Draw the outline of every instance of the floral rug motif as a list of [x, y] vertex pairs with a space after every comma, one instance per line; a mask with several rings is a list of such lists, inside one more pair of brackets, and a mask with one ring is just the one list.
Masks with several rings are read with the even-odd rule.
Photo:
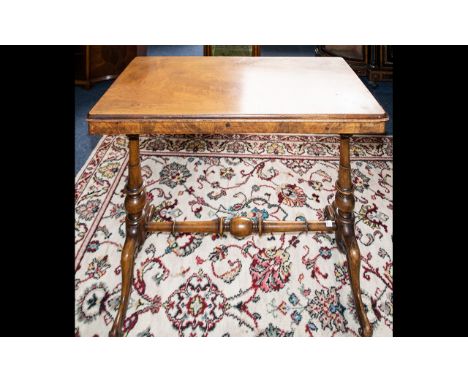
[[[133, 288], [124, 327], [126, 336], [357, 336], [359, 326], [350, 287], [345, 256], [338, 251], [333, 235], [315, 232], [304, 233], [253, 235], [240, 240], [230, 235], [154, 233], [148, 236], [135, 261]], [[141, 137], [142, 170], [148, 197], [156, 208], [155, 221], [205, 220], [240, 215], [255, 219], [260, 213], [264, 220], [323, 220], [323, 208], [333, 200], [338, 167], [339, 137], [324, 135], [246, 135], [170, 135]], [[126, 182], [128, 157], [127, 140], [122, 136], [104, 136], [75, 181], [75, 213], [76, 273], [75, 280], [76, 336], [107, 336], [116, 313], [121, 289], [120, 255], [125, 237], [124, 187]], [[393, 324], [392, 181], [392, 138], [363, 136], [351, 138], [352, 174], [356, 199], [356, 232], [362, 256], [361, 281], [364, 302], [375, 336], [391, 336]]]

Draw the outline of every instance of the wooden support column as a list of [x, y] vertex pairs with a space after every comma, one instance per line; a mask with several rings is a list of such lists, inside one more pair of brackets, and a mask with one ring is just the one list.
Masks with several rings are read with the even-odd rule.
[[141, 169], [139, 147], [139, 135], [129, 135], [129, 148], [128, 179], [126, 187], [125, 209], [127, 214], [126, 219], [126, 237], [121, 256], [121, 265], [122, 285], [120, 303], [112, 328], [109, 334], [111, 336], [122, 336], [122, 328], [125, 317], [132, 285], [133, 275], [134, 260], [139, 247], [143, 244], [146, 234], [145, 227], [146, 195], [143, 184]]
[[359, 247], [355, 236], [354, 213], [355, 200], [353, 186], [351, 177], [350, 156], [350, 150], [349, 145], [350, 135], [340, 135], [340, 158], [338, 178], [336, 185], [336, 190], [335, 199], [332, 205], [325, 208], [325, 218], [335, 220], [336, 226], [336, 230], [335, 235], [338, 248], [341, 252], [346, 254], [352, 291], [361, 328], [360, 333], [364, 336], [372, 336], [373, 331], [366, 314], [361, 295], [360, 282], [360, 271], [361, 257]]

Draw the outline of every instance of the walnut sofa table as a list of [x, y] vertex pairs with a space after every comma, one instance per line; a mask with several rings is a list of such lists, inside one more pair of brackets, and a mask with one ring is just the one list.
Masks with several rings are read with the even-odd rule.
[[[272, 232], [323, 231], [334, 232], [339, 250], [346, 254], [352, 290], [363, 336], [372, 336], [372, 330], [361, 298], [360, 281], [360, 253], [354, 230], [354, 200], [350, 164], [349, 136], [353, 134], [383, 134], [388, 116], [343, 58], [328, 57], [296, 58], [238, 57], [136, 57], [92, 109], [88, 114], [89, 134], [126, 134], [129, 139], [129, 173], [125, 197], [126, 221], [126, 238], [121, 255], [122, 285], [120, 305], [110, 335], [121, 336], [132, 283], [134, 259], [148, 233], [159, 231], [171, 232], [230, 233], [238, 237]], [[340, 163], [334, 203], [325, 207], [325, 221], [264, 221], [260, 218], [252, 220], [240, 216], [227, 220], [221, 218], [211, 221], [152, 222], [153, 209], [147, 201], [141, 173], [139, 147], [139, 134], [204, 134], [275, 133], [340, 134]]]

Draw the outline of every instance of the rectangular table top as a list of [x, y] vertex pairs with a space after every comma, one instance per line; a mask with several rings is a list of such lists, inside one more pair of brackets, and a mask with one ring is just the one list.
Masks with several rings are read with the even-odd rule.
[[366, 87], [344, 60], [336, 57], [221, 57], [137, 57], [127, 67], [88, 114], [89, 133], [94, 134], [221, 133], [321, 133], [362, 134], [383, 133], [388, 116]]

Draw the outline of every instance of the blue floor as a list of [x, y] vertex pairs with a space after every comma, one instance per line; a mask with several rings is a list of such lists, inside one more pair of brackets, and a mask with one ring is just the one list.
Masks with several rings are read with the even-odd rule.
[[106, 81], [95, 84], [89, 91], [79, 86], [75, 86], [75, 176], [84, 164], [101, 137], [100, 135], [89, 135], [86, 119], [87, 115], [90, 110], [112, 83], [112, 81]]
[[[75, 86], [75, 173], [76, 175], [86, 161], [99, 140], [102, 136], [88, 136], [86, 118], [87, 114], [92, 107], [110, 86], [113, 81], [105, 81], [100, 83], [95, 84], [90, 90], [86, 90], [79, 86]], [[391, 81], [387, 82], [380, 82], [377, 86], [373, 87], [368, 83], [367, 79], [363, 78], [364, 83], [388, 114], [390, 118], [386, 125], [386, 134], [393, 135], [393, 84]], [[190, 45], [186, 46], [167, 46], [152, 46], [148, 47], [148, 55], [155, 56], [203, 56], [203, 46]], [[314, 50], [315, 46], [261, 46], [261, 56], [314, 56]]]
[[190, 45], [186, 46], [182, 45], [167, 45], [163, 46], [149, 46], [148, 48], [147, 55], [152, 56], [203, 56], [203, 45]]

